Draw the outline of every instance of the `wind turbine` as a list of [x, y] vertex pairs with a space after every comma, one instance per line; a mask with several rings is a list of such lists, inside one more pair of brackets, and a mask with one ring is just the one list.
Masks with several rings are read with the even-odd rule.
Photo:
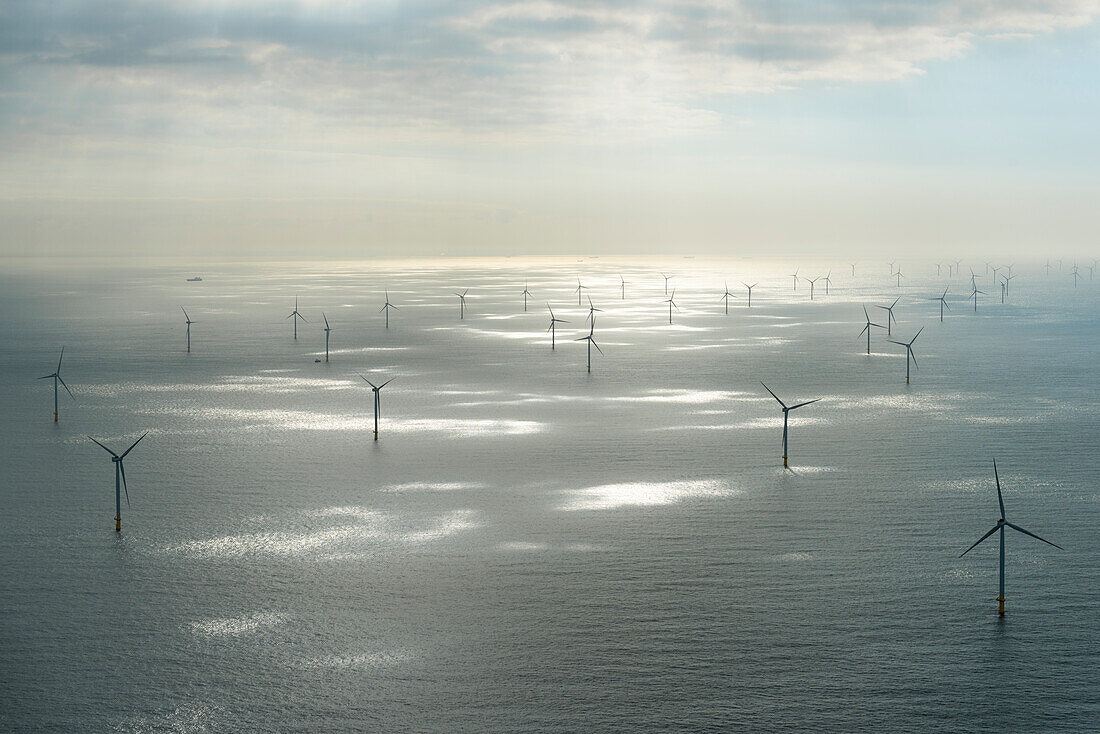
[[867, 354], [871, 354], [871, 327], [887, 328], [871, 322], [865, 306], [863, 308], [865, 315], [866, 323], [864, 329], [861, 330], [857, 336], [857, 340], [866, 330], [867, 336]]
[[993, 276], [992, 277], [992, 283], [997, 284], [997, 272], [1003, 268], [995, 266], [991, 267], [993, 268], [987, 267], [987, 275], [990, 269], [992, 269]]
[[327, 317], [323, 311], [322, 313], [325, 324], [324, 333], [325, 331], [325, 360], [327, 364], [329, 361], [329, 339], [331, 328], [327, 321]]
[[951, 310], [945, 299], [946, 294], [950, 288], [945, 288], [945, 290], [941, 296], [937, 298], [929, 299], [934, 301], [938, 301], [940, 306], [940, 319], [941, 323], [943, 322], [944, 312], [945, 307], [949, 310]]
[[87, 437], [112, 455], [112, 461], [115, 465], [116, 493], [116, 532], [121, 532], [121, 510], [120, 477], [121, 479], [121, 489], [125, 492], [128, 509], [130, 506], [123, 461], [128, 454], [148, 433], [145, 433], [140, 437], [124, 452], [120, 455], [100, 442], [90, 436]]
[[856, 276], [855, 275], [856, 263], [850, 263], [852, 277]]
[[978, 300], [978, 294], [986, 295], [986, 293], [975, 288], [972, 293], [970, 297], [974, 302], [974, 312], [977, 312]]
[[1079, 270], [1078, 266], [1075, 264], [1072, 269], [1071, 274], [1074, 279], [1074, 287], [1076, 290], [1079, 277], [1080, 277]]
[[796, 268], [795, 272], [791, 276], [793, 279], [793, 290], [797, 291], [797, 287], [799, 268]]
[[818, 401], [818, 399], [803, 402], [792, 406], [788, 406], [772, 391], [761, 380], [761, 383], [765, 388], [777, 401], [781, 405], [783, 416], [783, 466], [788, 467], [788, 415], [790, 411]]
[[735, 297], [728, 290], [728, 282], [724, 286], [724, 295], [719, 299], [724, 301], [725, 311], [725, 315], [728, 315], [728, 301], [730, 297]]
[[875, 307], [888, 311], [888, 325], [887, 323], [888, 336], [891, 335], [891, 327], [892, 323], [896, 323], [896, 319], [893, 314], [893, 309], [901, 298], [899, 297], [889, 306], [884, 306], [876, 305]]
[[386, 297], [385, 304], [380, 311], [385, 313], [385, 328], [389, 329], [388, 328], [389, 313], [389, 309], [393, 309], [400, 310], [396, 306], [389, 302], [388, 291], [387, 289], [385, 292]]
[[291, 314], [286, 318], [289, 319], [293, 318], [294, 330], [294, 338], [296, 341], [297, 335], [297, 321], [300, 317], [304, 321], [308, 322], [308, 320], [298, 312], [298, 299], [296, 295], [295, 302], [295, 307]]
[[552, 309], [547, 302], [547, 306], [551, 317], [549, 326], [547, 330], [552, 336], [552, 349], [555, 349], [556, 327], [556, 323], [568, 323], [568, 321], [556, 318], [553, 313]]
[[589, 296], [589, 302], [590, 308], [585, 320], [590, 321], [594, 327], [595, 312], [603, 312], [603, 309], [600, 309], [594, 306]]
[[668, 281], [675, 276], [671, 275], [667, 275], [662, 273], [662, 277], [664, 278], [664, 294], [668, 296]]
[[621, 289], [621, 300], [625, 300], [625, 288], [626, 282], [620, 273]]
[[185, 309], [181, 306], [180, 306], [185, 316], [186, 324], [186, 332], [187, 352], [190, 353], [191, 349], [190, 330], [191, 324], [194, 323], [189, 317]]
[[673, 322], [672, 313], [674, 306], [678, 312], [680, 310], [673, 300], [675, 295], [675, 290], [674, 288], [671, 297], [666, 301], [669, 305], [669, 320], [670, 326]]
[[936, 264], [937, 272], [937, 276], [941, 276], [942, 272], [942, 262], [937, 262]]
[[580, 280], [578, 276], [577, 282], [578, 284], [576, 289], [575, 289], [578, 296], [578, 306], [581, 306], [582, 290], [588, 289], [587, 287], [582, 285]]
[[900, 282], [903, 277], [904, 277], [901, 271], [900, 266], [896, 273], [893, 274], [897, 277], [897, 280], [896, 287], [900, 288]]
[[468, 288], [461, 293], [455, 292], [455, 294], [460, 300], [460, 319], [464, 319], [464, 315], [465, 297], [468, 292]]
[[57, 368], [54, 373], [44, 376], [38, 379], [53, 379], [54, 397], [55, 408], [54, 415], [54, 421], [58, 422], [59, 418], [58, 399], [58, 382], [63, 386], [73, 399], [76, 399], [60, 375], [60, 370], [64, 352], [64, 347], [62, 347]]
[[1049, 257], [1046, 262], [1045, 269], [1045, 273], [1049, 278], [1050, 269], [1051, 271], [1051, 265]]
[[524, 312], [527, 313], [527, 298], [531, 295], [528, 289], [527, 281], [525, 281], [525, 285], [524, 289], [522, 293], [524, 301]]
[[1007, 288], [1007, 281], [1003, 281], [998, 285], [1000, 285], [1001, 297], [1001, 304], [1004, 305], [1005, 303]]
[[1005, 518], [1005, 512], [995, 458], [993, 464], [1000, 511], [1000, 517], [995, 526], [959, 556], [964, 556], [994, 533], [999, 531], [1000, 537], [998, 614], [1003, 617], [1005, 613], [1005, 595], [1004, 590], [1005, 582], [1005, 530], [1006, 526], [1054, 547], [1064, 550], [1061, 546], [1053, 543], [1021, 527], [1009, 522]]
[[912, 358], [913, 367], [918, 365], [913, 351], [912, 346], [923, 330], [922, 326], [908, 343], [894, 340], [887, 340], [893, 343], [907, 347], [906, 348], [906, 383], [910, 384], [910, 358]]
[[830, 288], [831, 282], [831, 269], [827, 274], [827, 275], [822, 277], [823, 282], [824, 281], [826, 289], [826, 295], [829, 295]]
[[820, 279], [820, 277], [812, 279], [806, 278], [805, 279], [809, 284], [811, 289], [810, 293], [810, 297], [811, 301], [814, 300], [815, 285], [816, 281]]
[[594, 326], [590, 327], [590, 333], [586, 336], [575, 340], [588, 342], [587, 354], [587, 371], [591, 373], [591, 350], [594, 345], [598, 351], [602, 356], [602, 351], [594, 340]]
[[894, 273], [894, 267], [897, 261], [896, 260], [894, 261], [890, 261], [889, 266], [889, 271], [892, 276]]
[[380, 407], [380, 390], [393, 380], [393, 378], [379, 385], [376, 385], [360, 374], [359, 376], [371, 386], [374, 398], [374, 440], [378, 441], [378, 426]]
[[751, 308], [751, 299], [752, 289], [758, 285], [758, 283], [756, 283], [749, 285], [746, 283], [742, 282], [746, 287], [748, 291], [748, 307]]
[[972, 278], [971, 276], [972, 284], [972, 288], [976, 289], [976, 275], [972, 268], [971, 270]]

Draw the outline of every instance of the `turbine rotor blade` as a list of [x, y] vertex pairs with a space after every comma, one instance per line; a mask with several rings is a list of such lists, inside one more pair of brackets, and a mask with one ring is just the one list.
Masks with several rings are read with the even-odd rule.
[[64, 347], [62, 347], [59, 359], [57, 370], [58, 374], [60, 371], [64, 353]]
[[133, 449], [142, 439], [148, 435], [148, 432], [146, 432], [133, 443], [119, 458], [122, 459], [129, 453], [133, 450]]
[[1002, 494], [999, 482], [999, 476], [995, 459], [993, 461], [995, 476], [995, 480], [1001, 514], [1001, 518], [1005, 519], [1005, 511]]
[[775, 393], [768, 388], [768, 386], [761, 381], [762, 386], [764, 386], [767, 391], [773, 396], [781, 406], [785, 409], [787, 408], [786, 404], [780, 399], [778, 397]]
[[57, 378], [64, 387], [71, 397], [75, 399], [75, 395], [71, 391], [59, 374], [58, 373]]
[[999, 530], [1001, 526], [1000, 522], [978, 540], [959, 556], [960, 558], [964, 556], [972, 550], [978, 545], [998, 530]]
[[1005, 522], [1006, 525], [1020, 532], [1060, 549], [1064, 550], [1064, 548], [1041, 537], [1021, 527], [1006, 521]]
[[130, 507], [130, 502], [128, 494], [128, 490], [125, 472], [124, 468], [124, 464], [120, 457], [119, 464], [119, 469], [121, 474], [122, 482], [123, 487], [126, 498], [128, 510]]
[[87, 437], [101, 447], [109, 453], [114, 457], [118, 456], [114, 451], [103, 444], [97, 440], [90, 436]]
[[789, 407], [787, 411], [793, 410], [800, 407], [817, 402], [822, 399], [819, 398], [794, 405]]

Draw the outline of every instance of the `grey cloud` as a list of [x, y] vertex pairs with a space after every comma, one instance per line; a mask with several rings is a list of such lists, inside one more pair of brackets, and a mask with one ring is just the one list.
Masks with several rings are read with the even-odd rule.
[[1039, 32], [1087, 23], [1097, 11], [1097, 0], [983, 0], [907, 2], [868, 0], [742, 0], [731, 3], [620, 1], [504, 3], [478, 2], [307, 3], [103, 2], [17, 0], [0, 5], [0, 132], [47, 131], [59, 119], [90, 133], [218, 135], [278, 144], [288, 128], [338, 146], [369, 132], [377, 139], [438, 138], [475, 132], [490, 137], [504, 131], [534, 140], [615, 130], [617, 136], [695, 133], [721, 121], [706, 105], [708, 100], [745, 92], [766, 92], [809, 84], [895, 79], [916, 72], [923, 63], [962, 54], [983, 33]]

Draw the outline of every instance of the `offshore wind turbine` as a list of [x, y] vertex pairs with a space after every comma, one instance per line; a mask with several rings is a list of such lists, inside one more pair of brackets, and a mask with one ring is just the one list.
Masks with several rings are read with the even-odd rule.
[[185, 315], [186, 331], [186, 338], [187, 352], [190, 353], [191, 349], [191, 345], [190, 332], [191, 324], [196, 323], [189, 319], [189, 316], [181, 304], [181, 309]]
[[1000, 511], [1000, 517], [995, 526], [959, 556], [960, 558], [968, 553], [994, 533], [999, 531], [1000, 537], [998, 615], [1005, 616], [1005, 528], [1008, 527], [1054, 547], [1064, 550], [1064, 548], [1006, 520], [1003, 500], [995, 458], [993, 464]]
[[930, 299], [931, 300], [939, 302], [940, 310], [940, 320], [942, 324], [944, 315], [944, 310], [945, 306], [948, 310], [951, 310], [945, 299], [946, 294], [950, 288], [945, 288], [945, 290], [941, 296], [936, 298]]
[[783, 466], [788, 468], [788, 416], [790, 411], [818, 401], [818, 399], [803, 402], [792, 406], [788, 406], [772, 391], [761, 380], [761, 383], [765, 388], [777, 401], [781, 405], [783, 416], [783, 436], [782, 440], [783, 446]]
[[581, 299], [582, 297], [582, 290], [588, 289], [587, 287], [582, 285], [580, 280], [578, 276], [577, 282], [578, 284], [576, 290], [575, 288], [578, 298], [578, 306], [582, 305]]
[[1076, 290], [1079, 277], [1080, 277], [1079, 270], [1078, 266], [1075, 264], [1072, 269], [1071, 274], [1074, 279], [1074, 287]]
[[602, 351], [594, 340], [594, 326], [591, 326], [589, 335], [575, 340], [580, 341], [588, 341], [587, 356], [587, 371], [591, 373], [591, 351], [593, 346], [595, 346], [598, 352], [602, 355]]
[[820, 276], [812, 279], [808, 278], [803, 278], [808, 282], [810, 286], [810, 301], [814, 300], [815, 285]]
[[668, 281], [675, 276], [671, 275], [667, 275], [662, 273], [662, 277], [664, 278], [664, 294], [668, 296]]
[[395, 378], [392, 378], [379, 385], [376, 385], [360, 374], [359, 376], [371, 386], [373, 393], [374, 401], [374, 440], [378, 441], [378, 427], [380, 407], [380, 390]]
[[468, 288], [461, 293], [455, 292], [454, 294], [459, 298], [460, 302], [460, 319], [464, 319], [464, 315], [465, 297], [468, 292]]
[[324, 331], [325, 333], [325, 362], [328, 363], [329, 361], [329, 340], [331, 329], [327, 321], [327, 317], [323, 311], [322, 313], [325, 325]]
[[385, 328], [389, 329], [388, 328], [389, 314], [389, 310], [392, 309], [400, 310], [389, 301], [388, 290], [386, 290], [385, 293], [386, 299], [385, 304], [380, 311], [385, 313]]
[[899, 345], [905, 346], [906, 350], [906, 383], [910, 384], [910, 358], [912, 358], [913, 367], [918, 365], [913, 351], [912, 346], [923, 330], [922, 326], [909, 342], [902, 342], [894, 340], [887, 340]]
[[797, 291], [797, 287], [799, 268], [797, 268], [793, 274], [790, 274], [793, 279], [793, 290]]
[[561, 319], [555, 317], [551, 307], [547, 304], [550, 315], [550, 323], [547, 331], [551, 333], [552, 337], [552, 349], [555, 349], [556, 329], [556, 323], [568, 323], [568, 321]]
[[821, 278], [824, 281], [826, 290], [826, 295], [829, 295], [830, 288], [831, 282], [831, 269], [826, 275]]
[[887, 325], [888, 336], [891, 335], [891, 327], [892, 323], [896, 323], [896, 319], [893, 314], [893, 309], [901, 298], [899, 297], [889, 306], [884, 306], [876, 305], [875, 307], [886, 310], [888, 314]]
[[751, 308], [751, 299], [752, 289], [758, 285], [758, 282], [751, 285], [746, 283], [742, 282], [746, 287], [748, 291], [748, 305], [747, 307]]
[[53, 379], [54, 397], [54, 403], [55, 407], [54, 414], [54, 422], [58, 422], [59, 418], [58, 397], [58, 382], [63, 386], [73, 399], [76, 398], [60, 376], [60, 370], [64, 352], [64, 347], [62, 347], [57, 368], [54, 373], [38, 378], [41, 379]]
[[140, 437], [124, 452], [120, 455], [100, 442], [90, 436], [87, 437], [111, 454], [112, 461], [115, 465], [116, 493], [116, 532], [121, 532], [121, 510], [120, 477], [121, 479], [121, 489], [125, 492], [128, 509], [130, 505], [123, 462], [124, 459], [133, 449], [148, 433], [145, 433]]
[[974, 312], [977, 312], [978, 300], [978, 294], [986, 295], [986, 293], [975, 288], [969, 298], [973, 299], [974, 305]]
[[867, 340], [867, 354], [871, 354], [871, 327], [886, 328], [881, 325], [876, 324], [870, 321], [866, 307], [864, 306], [863, 308], [865, 315], [866, 322], [865, 327], [861, 330], [857, 336], [857, 340], [866, 330]]
[[855, 275], [856, 263], [850, 263], [851, 271], [851, 276], [854, 277]]
[[942, 262], [937, 262], [936, 265], [937, 271], [936, 275], [941, 277], [942, 271]]
[[903, 277], [904, 277], [901, 271], [900, 266], [896, 273], [893, 274], [897, 277], [897, 280], [896, 287], [900, 288], [900, 282]]
[[528, 284], [525, 280], [525, 285], [522, 294], [524, 301], [524, 312], [527, 313], [527, 298], [531, 295], [528, 289]]
[[294, 330], [293, 332], [295, 341], [297, 337], [297, 321], [300, 317], [304, 321], [308, 322], [308, 320], [298, 312], [298, 299], [296, 295], [294, 309], [290, 315], [288, 315], [287, 319], [293, 318]]
[[620, 273], [621, 289], [621, 300], [625, 300], [625, 289], [626, 281]]
[[724, 301], [725, 311], [725, 315], [728, 315], [728, 301], [730, 297], [736, 297], [728, 291], [728, 282], [724, 286], [724, 295], [719, 299]]
[[590, 308], [585, 320], [589, 322], [590, 320], [594, 328], [594, 322], [595, 316], [593, 315], [597, 312], [603, 312], [603, 309], [600, 309], [594, 306], [590, 297], [589, 298], [589, 304]]
[[674, 306], [678, 312], [680, 310], [674, 301], [675, 289], [673, 291], [669, 299], [666, 301], [669, 305], [669, 320], [670, 326], [673, 322], [673, 316], [672, 311]]

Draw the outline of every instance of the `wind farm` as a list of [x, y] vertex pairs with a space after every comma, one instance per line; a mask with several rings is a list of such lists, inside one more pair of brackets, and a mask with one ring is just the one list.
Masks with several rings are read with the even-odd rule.
[[[187, 295], [186, 312], [202, 309], [202, 361], [177, 359], [179, 331], [161, 329], [155, 315], [177, 308], [181, 293], [132, 284], [126, 298], [164, 306], [115, 325], [102, 303], [85, 309], [101, 325], [91, 331], [79, 323], [50, 337], [66, 344], [56, 389], [80, 397], [60, 425], [43, 420], [40, 391], [26, 390], [30, 432], [17, 437], [14, 482], [34, 492], [9, 496], [15, 515], [45, 534], [66, 533], [107, 572], [108, 535], [141, 560], [119, 578], [164, 579], [167, 597], [203, 598], [203, 585], [261, 595], [265, 578], [285, 579], [324, 599], [330, 588], [388, 601], [372, 612], [411, 639], [423, 629], [402, 600], [405, 579], [429, 566], [478, 592], [476, 616], [454, 603], [467, 634], [482, 642], [480, 617], [508, 630], [527, 614], [496, 604], [477, 567], [522, 589], [530, 562], [555, 587], [568, 578], [592, 595], [610, 581], [587, 563], [622, 551], [635, 574], [661, 556], [697, 569], [701, 557], [737, 557], [743, 572], [719, 575], [735, 595], [790, 609], [789, 624], [815, 609], [814, 638], [827, 645], [850, 612], [849, 584], [867, 588], [886, 605], [918, 603], [923, 618], [953, 620], [936, 650], [971, 649], [982, 619], [1002, 619], [1031, 635], [1047, 634], [1043, 615], [1063, 615], [1056, 579], [1071, 578], [1078, 553], [1080, 470], [1070, 470], [1096, 431], [1072, 416], [1071, 396], [1028, 382], [989, 383], [986, 355], [998, 355], [1007, 369], [1044, 362], [1043, 336], [1068, 334], [1092, 284], [1042, 276], [1041, 263], [1014, 267], [1014, 307], [985, 304], [981, 320], [958, 316], [950, 295], [971, 279], [936, 277], [934, 265], [907, 258], [901, 298], [882, 271], [832, 266], [832, 292], [788, 289], [790, 262], [703, 260], [676, 262], [594, 258], [567, 265], [523, 259], [493, 267], [421, 272], [368, 263], [333, 280], [322, 268], [304, 275], [283, 264], [265, 270], [270, 286], [238, 286], [233, 270], [204, 265], [206, 296]], [[1046, 517], [1039, 535], [1071, 550], [1046, 557], [1006, 540], [1006, 584], [1019, 592], [1010, 616], [987, 615], [992, 579], [972, 559], [988, 542], [957, 558], [981, 533], [966, 539], [987, 477], [970, 449], [1011, 445], [1022, 485], [1018, 511]], [[337, 647], [349, 639], [336, 623], [350, 613], [342, 602], [305, 603], [292, 598], [272, 617], [262, 603], [245, 612], [221, 612], [211, 596], [183, 629], [247, 629], [223, 635], [250, 652], [289, 632], [288, 654], [315, 660], [314, 643]], [[148, 491], [117, 534], [95, 521], [103, 467], [94, 458], [65, 448], [89, 433], [116, 459], [119, 529], [136, 448]], [[286, 342], [271, 309], [289, 283], [321, 317], [319, 330], [340, 330], [317, 366], [318, 342]], [[1063, 368], [1085, 383], [1090, 368], [1084, 343], [1065, 340]], [[154, 444], [124, 440], [101, 438], [103, 427], [137, 424], [157, 432]], [[889, 320], [912, 384], [900, 384], [896, 354], [873, 348]], [[396, 309], [387, 288], [402, 293], [400, 329], [387, 328], [376, 294]], [[550, 299], [542, 313], [515, 296], [525, 278]], [[666, 533], [707, 544], [696, 551], [668, 550]], [[725, 310], [729, 283], [744, 283], [744, 308]], [[917, 645], [921, 629], [891, 626], [891, 639]], [[479, 293], [477, 318], [465, 319], [462, 295]], [[407, 672], [412, 659], [388, 652], [384, 665]], [[729, 637], [729, 662], [755, 648]], [[566, 627], [538, 615], [551, 638], [562, 640]], [[952, 328], [921, 331], [942, 309]], [[43, 514], [35, 500], [59, 494], [65, 498]], [[312, 613], [328, 621], [319, 633], [300, 621]], [[396, 378], [400, 405], [381, 411]], [[802, 271], [829, 273], [830, 263], [805, 262]], [[87, 574], [97, 587], [115, 584], [97, 570]], [[663, 275], [676, 269], [676, 286], [665, 296]], [[937, 564], [937, 574], [911, 575], [919, 564]], [[702, 608], [687, 614], [701, 624], [714, 612]], [[452, 669], [447, 661], [432, 661], [433, 676]], [[582, 307], [571, 305], [580, 270]], [[750, 614], [753, 638], [768, 633]], [[768, 663], [776, 674], [804, 668]], [[120, 642], [136, 660], [147, 654]]]

